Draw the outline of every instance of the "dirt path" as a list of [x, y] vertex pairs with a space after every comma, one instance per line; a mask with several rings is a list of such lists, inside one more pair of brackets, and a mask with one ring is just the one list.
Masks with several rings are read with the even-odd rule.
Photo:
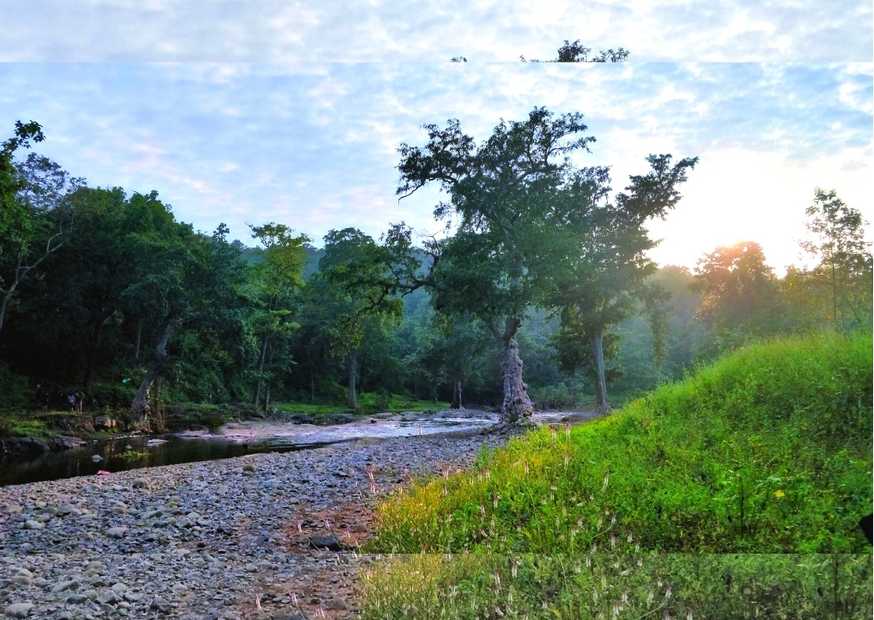
[[11, 617], [52, 618], [347, 618], [356, 616], [356, 575], [371, 559], [350, 551], [371, 532], [373, 506], [378, 498], [414, 476], [469, 465], [484, 444], [495, 445], [506, 440], [502, 435], [438, 436], [359, 441], [294, 453], [264, 454], [0, 488], [0, 611]]

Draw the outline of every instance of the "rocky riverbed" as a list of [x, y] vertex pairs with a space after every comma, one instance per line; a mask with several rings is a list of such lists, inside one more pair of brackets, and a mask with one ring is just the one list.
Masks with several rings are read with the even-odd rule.
[[495, 432], [354, 441], [306, 451], [258, 454], [215, 461], [190, 463], [4, 487], [0, 488], [0, 613], [19, 618], [339, 618], [355, 616], [355, 573], [372, 559], [354, 553], [355, 544], [368, 535], [371, 507], [377, 498], [415, 475], [468, 465], [483, 445], [496, 445], [507, 438]]

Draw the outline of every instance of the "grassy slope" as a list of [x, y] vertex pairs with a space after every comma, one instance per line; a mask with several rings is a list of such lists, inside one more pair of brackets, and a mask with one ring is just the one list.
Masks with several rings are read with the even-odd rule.
[[[550, 592], [560, 617], [583, 617], [596, 611], [573, 606], [592, 593], [592, 546], [631, 556], [653, 550], [677, 553], [869, 553], [870, 547], [855, 524], [860, 517], [871, 512], [871, 423], [872, 345], [870, 337], [825, 336], [769, 342], [740, 350], [686, 380], [661, 388], [605, 419], [566, 431], [539, 430], [511, 442], [507, 447], [485, 455], [474, 471], [422, 482], [381, 506], [380, 529], [371, 550], [400, 553], [478, 551], [479, 555], [455, 560], [424, 558], [390, 566], [369, 576], [365, 608], [390, 618], [399, 609], [437, 612], [427, 601], [438, 591], [462, 591], [461, 608], [485, 614], [505, 565], [506, 554], [530, 558], [504, 579], [525, 590], [521, 574], [538, 574], [528, 598]], [[825, 575], [839, 576], [846, 567], [804, 564], [812, 555], [785, 561], [758, 555], [760, 563], [749, 569], [749, 575], [771, 575], [776, 582], [796, 584], [791, 597], [769, 597], [798, 607], [794, 615], [804, 617], [802, 606], [817, 598], [799, 584], [824, 586]], [[636, 587], [655, 589], [656, 573], [687, 574], [692, 556], [673, 555], [657, 561], [651, 556], [619, 579], [629, 593]], [[697, 565], [694, 589], [686, 579], [684, 602], [722, 600], [707, 590], [718, 574], [724, 580], [730, 556], [711, 556], [713, 565]], [[643, 590], [624, 607], [648, 613], [664, 591], [646, 608]], [[589, 568], [558, 566], [555, 553], [565, 554], [563, 561], [589, 561]], [[579, 575], [575, 583], [551, 583], [560, 576]], [[521, 613], [520, 601], [502, 609], [507, 614]], [[801, 562], [806, 568], [805, 578], [794, 574]], [[417, 570], [431, 576], [409, 582]], [[841, 598], [836, 587], [831, 605]], [[425, 571], [421, 562], [437, 563]], [[814, 605], [811, 618], [823, 611]], [[725, 607], [707, 613], [729, 613]], [[733, 563], [729, 572], [742, 573]]]

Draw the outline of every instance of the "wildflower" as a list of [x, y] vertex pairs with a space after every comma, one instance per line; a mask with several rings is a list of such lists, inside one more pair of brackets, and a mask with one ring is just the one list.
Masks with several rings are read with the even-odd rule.
[[773, 494], [775, 498], [780, 499], [781, 499], [785, 496], [785, 492], [781, 489], [777, 489]]

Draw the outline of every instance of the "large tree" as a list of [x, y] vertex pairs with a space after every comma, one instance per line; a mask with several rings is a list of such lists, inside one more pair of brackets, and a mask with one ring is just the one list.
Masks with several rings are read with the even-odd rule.
[[745, 241], [729, 246], [719, 247], [699, 260], [696, 270], [696, 287], [702, 294], [698, 315], [715, 332], [719, 339], [718, 347], [723, 348], [741, 344], [752, 338], [768, 335], [776, 332], [783, 321], [784, 313], [780, 311], [781, 303], [777, 279], [771, 267], [767, 265], [762, 247], [757, 242]]
[[271, 356], [282, 340], [291, 335], [300, 325], [293, 319], [299, 305], [298, 292], [303, 283], [303, 271], [306, 260], [305, 244], [310, 240], [304, 235], [297, 234], [283, 224], [270, 223], [251, 227], [252, 235], [259, 243], [262, 249], [259, 262], [253, 267], [252, 285], [250, 290], [251, 300], [255, 308], [252, 323], [259, 342], [258, 348], [254, 402], [256, 409], [269, 406], [271, 380], [274, 374], [270, 367]]
[[802, 247], [818, 261], [817, 265], [805, 274], [809, 293], [827, 299], [827, 317], [834, 327], [841, 329], [870, 325], [871, 316], [872, 260], [869, 242], [865, 240], [864, 222], [861, 212], [847, 205], [835, 192], [817, 189], [812, 203], [806, 210], [811, 238], [802, 243]]
[[344, 359], [347, 375], [347, 399], [350, 407], [357, 410], [362, 357], [368, 334], [381, 333], [401, 316], [402, 306], [400, 299], [392, 294], [394, 282], [390, 271], [392, 262], [387, 248], [377, 243], [369, 236], [354, 228], [330, 231], [325, 237], [324, 254], [319, 263], [319, 273], [310, 284], [321, 291], [321, 302], [329, 310], [325, 327], [330, 342], [329, 347], [333, 355]]
[[[678, 199], [675, 186], [685, 179], [685, 171], [695, 163], [693, 158], [672, 166], [670, 156], [651, 157], [652, 173], [634, 178], [628, 190], [618, 195], [611, 209], [603, 205], [610, 191], [607, 167], [576, 167], [570, 156], [588, 149], [593, 140], [578, 113], [555, 116], [543, 108], [534, 108], [525, 121], [499, 123], [486, 141], [480, 144], [462, 132], [458, 121], [450, 121], [445, 128], [427, 125], [429, 141], [422, 147], [402, 144], [399, 194], [405, 197], [430, 183], [437, 183], [449, 198], [434, 209], [437, 219], [457, 218], [455, 234], [430, 246], [435, 258], [429, 278], [412, 282], [432, 288], [436, 307], [452, 312], [469, 312], [490, 328], [503, 347], [501, 417], [507, 425], [527, 419], [534, 409], [523, 376], [517, 336], [530, 306], [555, 306], [557, 285], [571, 277], [585, 277], [590, 284], [600, 277], [615, 280], [626, 276], [626, 262], [640, 260], [638, 247], [647, 247], [648, 239], [640, 241], [642, 222], [669, 209]], [[624, 258], [599, 271], [598, 256], [606, 263], [620, 241], [632, 248]]]
[[[649, 235], [645, 224], [653, 218], [665, 216], [680, 200], [679, 185], [686, 181], [688, 171], [694, 167], [697, 158], [687, 158], [673, 164], [671, 155], [649, 155], [650, 170], [647, 174], [631, 176], [629, 185], [612, 199], [609, 195], [609, 176], [605, 173], [569, 186], [567, 192], [579, 208], [573, 212], [573, 230], [561, 239], [564, 258], [548, 276], [553, 286], [548, 296], [549, 303], [561, 312], [561, 328], [558, 334], [560, 358], [565, 368], [586, 367], [592, 369], [598, 409], [604, 412], [609, 410], [604, 336], [608, 329], [626, 318], [638, 306], [646, 307], [658, 334], [662, 296], [648, 280], [657, 268], [646, 252], [657, 244]], [[574, 349], [589, 349], [590, 356], [582, 355]]]
[[42, 141], [44, 137], [40, 125], [32, 121], [25, 124], [18, 122], [13, 136], [0, 145], [0, 334], [5, 327], [10, 310], [23, 284], [46, 260], [60, 249], [69, 235], [70, 221], [64, 206], [68, 196], [83, 183], [82, 179], [72, 177], [56, 163], [32, 152], [24, 161], [15, 162], [13, 158], [17, 150], [30, 148], [32, 143]]
[[405, 197], [434, 182], [448, 195], [448, 202], [439, 203], [434, 212], [437, 219], [457, 219], [456, 233], [431, 247], [436, 257], [427, 284], [433, 291], [436, 308], [452, 312], [469, 312], [488, 326], [503, 348], [503, 397], [500, 411], [503, 422], [510, 425], [528, 419], [534, 410], [524, 378], [517, 337], [527, 309], [541, 298], [542, 273], [552, 259], [553, 238], [563, 230], [564, 204], [556, 198], [577, 173], [569, 155], [587, 149], [593, 138], [587, 135], [581, 114], [554, 115], [542, 108], [535, 108], [524, 121], [499, 122], [488, 139], [480, 144], [462, 131], [458, 120], [450, 120], [444, 128], [427, 124], [428, 142], [423, 146], [401, 145], [399, 196]]

